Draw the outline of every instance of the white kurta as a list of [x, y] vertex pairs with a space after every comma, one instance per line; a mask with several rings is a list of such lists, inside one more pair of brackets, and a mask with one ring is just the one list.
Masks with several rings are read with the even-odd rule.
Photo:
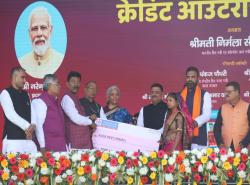
[[[2, 107], [5, 115], [11, 122], [19, 127], [23, 130], [25, 130], [31, 125], [27, 121], [18, 115], [15, 110], [14, 107], [12, 100], [7, 90], [3, 90], [0, 96], [1, 102]], [[37, 152], [37, 148], [35, 144], [32, 140], [8, 140], [6, 135], [3, 141], [2, 152], [3, 153], [11, 153], [9, 152], [18, 153], [16, 152], [25, 153], [30, 153]], [[33, 124], [33, 119], [32, 122]]]

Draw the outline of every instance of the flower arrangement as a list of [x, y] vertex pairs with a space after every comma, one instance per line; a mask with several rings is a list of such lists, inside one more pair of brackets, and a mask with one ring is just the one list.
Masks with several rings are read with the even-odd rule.
[[218, 182], [225, 184], [229, 181], [237, 182], [238, 185], [242, 184], [246, 182], [250, 183], [250, 162], [247, 148], [237, 152], [233, 152], [224, 148], [208, 148], [203, 150], [181, 151], [175, 151], [172, 153], [167, 153], [161, 150], [149, 153], [139, 152], [129, 152], [119, 151], [121, 152], [95, 150], [73, 151], [71, 153], [61, 152], [47, 152], [42, 155], [41, 153], [29, 154], [14, 154], [0, 155], [0, 184], [9, 185], [30, 185], [34, 184], [39, 185], [55, 185], [92, 184], [96, 185], [101, 184], [107, 184], [111, 185], [119, 183], [131, 185], [155, 184], [164, 185], [169, 185], [173, 182], [181, 185], [184, 181], [194, 185], [204, 182], [209, 185]]

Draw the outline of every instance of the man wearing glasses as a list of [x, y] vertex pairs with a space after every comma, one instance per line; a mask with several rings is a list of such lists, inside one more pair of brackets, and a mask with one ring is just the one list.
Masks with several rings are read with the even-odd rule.
[[239, 150], [244, 147], [248, 147], [250, 140], [250, 129], [249, 131], [250, 123], [250, 108], [249, 104], [241, 99], [240, 94], [240, 83], [231, 81], [227, 84], [225, 90], [226, 103], [222, 105], [217, 118], [214, 129], [214, 133], [218, 147], [229, 147], [233, 150]]
[[61, 87], [58, 79], [55, 75], [51, 74], [47, 74], [44, 78], [43, 88], [44, 92], [37, 98], [32, 101], [32, 109], [37, 114], [34, 114], [37, 125], [36, 130], [36, 134], [40, 147], [40, 152], [51, 151], [66, 151], [66, 136], [64, 120], [64, 115], [60, 103], [58, 99], [60, 92]]

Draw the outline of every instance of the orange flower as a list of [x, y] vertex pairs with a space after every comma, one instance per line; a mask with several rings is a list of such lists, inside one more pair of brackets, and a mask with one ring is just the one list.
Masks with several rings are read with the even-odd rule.
[[71, 164], [70, 160], [68, 159], [64, 159], [62, 163], [64, 165], [65, 165], [66, 168], [69, 168]]
[[165, 182], [165, 185], [170, 185], [170, 183], [169, 182]]
[[40, 178], [40, 182], [45, 184], [48, 185], [49, 183], [49, 178], [47, 176], [43, 176]]
[[185, 171], [185, 165], [183, 164], [182, 163], [179, 167], [179, 171], [182, 173], [186, 172]]
[[180, 151], [178, 155], [178, 157], [182, 158], [182, 160], [185, 159], [186, 155], [183, 151]]
[[92, 174], [91, 179], [92, 181], [96, 181], [97, 179], [97, 175], [96, 174]]
[[27, 168], [29, 164], [27, 160], [20, 160], [19, 163], [19, 167], [23, 168]]

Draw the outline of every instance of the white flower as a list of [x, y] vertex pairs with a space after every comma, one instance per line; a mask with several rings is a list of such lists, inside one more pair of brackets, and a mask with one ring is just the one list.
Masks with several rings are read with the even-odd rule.
[[55, 182], [58, 183], [62, 183], [62, 181], [63, 181], [61, 176], [60, 175], [55, 177]]
[[202, 165], [199, 165], [198, 170], [198, 172], [203, 172], [203, 168]]
[[214, 151], [217, 155], [218, 154], [220, 150], [217, 146], [215, 149], [214, 147]]
[[86, 182], [86, 178], [82, 176], [80, 177], [79, 178], [79, 182], [82, 183]]
[[42, 168], [41, 171], [42, 176], [43, 175], [47, 175], [49, 173], [49, 169], [47, 168]]
[[[6, 173], [10, 173], [10, 169], [7, 168], [4, 168], [4, 172], [6, 172]], [[24, 170], [24, 169], [23, 169]], [[24, 172], [24, 171], [23, 171]]]
[[110, 166], [109, 168], [111, 173], [114, 173], [118, 171], [116, 170], [118, 170], [116, 166]]
[[95, 157], [94, 155], [91, 155], [89, 158], [90, 161], [93, 162], [94, 162], [96, 158]]
[[237, 172], [239, 177], [243, 179], [247, 178], [246, 177], [246, 175], [245, 171], [242, 171], [242, 170], [238, 172]]
[[177, 156], [179, 153], [178, 149], [177, 151], [176, 149], [173, 153], [174, 156]]
[[201, 151], [202, 154], [206, 154], [207, 153], [207, 149], [205, 148], [204, 147]]
[[66, 173], [69, 177], [70, 176], [73, 174], [72, 170], [67, 170]]
[[92, 174], [96, 174], [97, 172], [97, 170], [95, 166], [93, 167], [92, 168]]
[[36, 159], [33, 158], [29, 160], [29, 164], [31, 167], [35, 167], [36, 165]]
[[16, 179], [17, 181], [17, 176], [16, 175], [12, 175], [11, 178], [11, 179], [15, 181]]
[[165, 181], [169, 182], [173, 182], [174, 179], [172, 174], [165, 174]]
[[[143, 152], [143, 156], [148, 157], [150, 157], [150, 154], [147, 152]], [[164, 157], [166, 155], [165, 153]]]
[[143, 165], [141, 161], [139, 161], [138, 164], [139, 167], [142, 167]]
[[[166, 159], [168, 158], [168, 155], [166, 154], [165, 153], [163, 158]], [[148, 156], [147, 155], [147, 157], [148, 157]]]
[[127, 157], [129, 157], [129, 158], [133, 156], [133, 152], [129, 151], [128, 153], [127, 151]]
[[228, 159], [228, 156], [226, 155], [222, 155], [224, 156], [221, 156], [220, 160], [224, 162]]
[[100, 167], [104, 167], [106, 164], [107, 163], [103, 160], [101, 158], [98, 162], [98, 163]]
[[141, 167], [139, 171], [140, 175], [146, 175], [148, 171], [148, 168], [146, 167], [142, 167], [142, 169]]
[[185, 171], [186, 169], [186, 173], [191, 173], [192, 172], [190, 167], [186, 167]]
[[209, 170], [211, 170], [213, 166], [213, 164], [210, 160], [207, 164], [207, 165], [206, 169]]
[[243, 148], [241, 151], [241, 153], [246, 154], [248, 154], [248, 149], [247, 148]]
[[106, 184], [108, 183], [109, 179], [108, 177], [105, 177], [101, 179], [102, 182]]
[[229, 158], [230, 157], [234, 157], [235, 153], [231, 151], [229, 152], [228, 153]]
[[25, 171], [25, 169], [23, 168], [19, 168], [19, 173], [24, 173]]
[[[240, 153], [236, 153], [236, 156], [234, 157], [240, 158], [241, 156], [241, 154]], [[248, 153], [247, 152], [247, 154], [248, 154]]]
[[24, 183], [20, 182], [18, 182], [17, 185], [24, 185]]
[[169, 165], [173, 165], [175, 163], [175, 159], [172, 157], [170, 157], [168, 161]]
[[85, 161], [81, 161], [80, 165], [83, 166], [87, 165], [86, 164], [86, 162]]
[[184, 153], [187, 155], [191, 153], [191, 151], [189, 150], [184, 150]]
[[191, 164], [195, 164], [196, 160], [194, 159], [193, 158], [190, 162]]
[[62, 177], [64, 180], [67, 176], [67, 174], [65, 173], [64, 174], [63, 172]]
[[115, 151], [110, 151], [109, 154], [113, 156], [116, 156], [117, 154], [117, 152]]
[[81, 160], [81, 155], [79, 153], [75, 153], [73, 154], [71, 160], [72, 158], [72, 162], [76, 162]]
[[56, 159], [54, 160], [59, 160], [60, 156], [60, 153], [58, 152], [53, 153], [52, 156]]
[[156, 172], [158, 170], [154, 167], [150, 168], [151, 171]]
[[34, 183], [35, 182], [31, 179], [29, 179], [25, 181], [25, 184], [28, 185], [33, 185]]
[[188, 159], [184, 159], [183, 162], [184, 166], [187, 167], [191, 164], [190, 163]]
[[199, 159], [201, 159], [202, 155], [203, 156], [202, 152], [198, 151], [197, 150], [196, 157]]
[[211, 180], [213, 181], [217, 181], [218, 179], [216, 175], [211, 175]]
[[35, 158], [37, 158], [42, 157], [42, 153], [41, 152], [37, 152], [36, 154], [35, 152]]
[[126, 171], [127, 175], [132, 176], [134, 175], [134, 169], [132, 168], [128, 168]]
[[219, 159], [217, 158], [215, 158], [214, 162], [217, 163], [219, 162]]
[[195, 154], [199, 151], [196, 149], [195, 149], [191, 150], [192, 155], [193, 154]]

